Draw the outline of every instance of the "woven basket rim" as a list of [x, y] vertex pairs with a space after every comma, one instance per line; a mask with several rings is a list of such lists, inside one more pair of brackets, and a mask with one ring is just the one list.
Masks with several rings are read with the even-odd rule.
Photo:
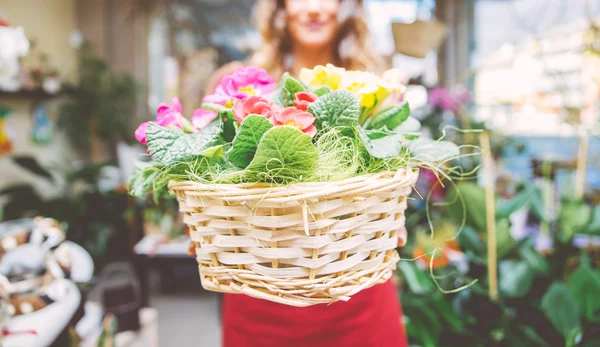
[[259, 188], [282, 189], [293, 187], [313, 187], [317, 185], [342, 184], [349, 182], [358, 181], [368, 177], [382, 177], [391, 175], [395, 175], [399, 173], [405, 172], [409, 175], [416, 175], [420, 172], [418, 167], [407, 167], [405, 168], [401, 168], [395, 171], [385, 171], [354, 176], [342, 180], [332, 181], [317, 181], [301, 182], [283, 185], [274, 183], [257, 182], [253, 183], [204, 183], [188, 180], [170, 180], [168, 185], [169, 189], [177, 190], [189, 186], [193, 186], [196, 191], [196, 189], [209, 190], [213, 190], [217, 187], [240, 188]]

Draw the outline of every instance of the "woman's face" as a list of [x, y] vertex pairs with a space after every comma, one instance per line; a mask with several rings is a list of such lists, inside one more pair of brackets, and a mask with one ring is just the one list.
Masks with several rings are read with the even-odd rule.
[[337, 33], [339, 25], [337, 17], [340, 3], [340, 0], [285, 0], [286, 24], [294, 44], [309, 49], [320, 49], [328, 46], [332, 44]]

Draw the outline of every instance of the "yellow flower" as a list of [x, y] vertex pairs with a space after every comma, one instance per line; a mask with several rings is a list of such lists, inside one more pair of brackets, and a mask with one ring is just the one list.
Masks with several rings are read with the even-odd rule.
[[303, 68], [300, 73], [299, 78], [301, 81], [309, 85], [314, 89], [316, 89], [322, 86], [328, 86], [335, 90], [339, 89], [339, 88], [345, 69], [336, 67], [330, 63], [325, 66], [319, 65], [313, 68], [312, 70]]
[[399, 86], [395, 84], [391, 78], [392, 75], [388, 76], [389, 80], [385, 80], [372, 73], [360, 71], [348, 71], [344, 74], [341, 89], [349, 90], [357, 95], [359, 99], [361, 107], [360, 123], [362, 124], [375, 108], [381, 104], [392, 92], [397, 90]]

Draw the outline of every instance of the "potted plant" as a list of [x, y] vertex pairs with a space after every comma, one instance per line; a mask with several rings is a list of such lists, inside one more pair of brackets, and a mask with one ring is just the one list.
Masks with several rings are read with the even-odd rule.
[[402, 88], [393, 69], [380, 77], [364, 71], [349, 71], [330, 65], [303, 70], [298, 79], [285, 74], [278, 84], [263, 69], [243, 67], [223, 79], [214, 94], [205, 97], [203, 108], [196, 110], [190, 121], [183, 117], [178, 99], [174, 98], [171, 106], [159, 105], [156, 121], [142, 124], [136, 132], [137, 140], [146, 144], [152, 162], [141, 165], [130, 180], [130, 192], [135, 195], [169, 191], [177, 196], [180, 209], [188, 226], [199, 265], [202, 285], [209, 290], [243, 294], [291, 305], [301, 306], [345, 300], [361, 290], [389, 279], [398, 259], [396, 248], [399, 239], [405, 239], [403, 224], [407, 198], [417, 178], [419, 165], [439, 170], [438, 164], [459, 154], [458, 147], [450, 142], [436, 141], [419, 136], [418, 121], [407, 122], [410, 117], [409, 104], [392, 102], [386, 107], [381, 106], [389, 96], [401, 94]]

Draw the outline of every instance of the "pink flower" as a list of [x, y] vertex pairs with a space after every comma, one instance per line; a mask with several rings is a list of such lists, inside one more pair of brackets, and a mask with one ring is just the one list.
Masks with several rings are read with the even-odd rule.
[[[181, 114], [182, 108], [180, 101], [177, 97], [172, 97], [172, 107], [162, 103], [158, 106], [156, 120], [151, 122], [160, 126], [182, 129], [184, 128], [184, 119]], [[143, 122], [135, 131], [135, 137], [137, 141], [145, 145], [147, 144], [146, 137], [148, 126], [148, 122]]]
[[201, 108], [197, 108], [194, 112], [191, 118], [191, 122], [194, 128], [199, 130], [205, 127], [214, 120], [217, 116], [217, 112], [212, 110], [208, 110]]
[[299, 92], [295, 94], [294, 102], [296, 106], [299, 110], [306, 111], [308, 107], [310, 104], [318, 99], [318, 95], [308, 92]]
[[315, 117], [309, 113], [298, 109], [294, 107], [289, 107], [279, 112], [275, 112], [273, 117], [270, 121], [276, 126], [295, 126], [303, 132], [313, 136], [316, 134], [317, 130], [313, 124], [315, 120]]
[[470, 100], [470, 96], [469, 92], [464, 89], [462, 89], [451, 91], [446, 89], [442, 87], [434, 87], [429, 93], [429, 104], [435, 107], [440, 108], [445, 111], [450, 111], [457, 112], [460, 106]]
[[204, 98], [204, 102], [215, 103], [231, 107], [236, 99], [243, 99], [250, 96], [263, 96], [271, 93], [274, 89], [276, 84], [272, 77], [267, 74], [266, 70], [254, 67], [240, 67], [231, 75], [225, 76], [217, 87], [214, 94], [208, 95]]
[[269, 119], [273, 117], [274, 113], [278, 111], [278, 106], [273, 104], [272, 102], [259, 96], [251, 96], [244, 99], [237, 101], [234, 105], [232, 109], [236, 122], [241, 123], [249, 114], [255, 114], [262, 115]]

